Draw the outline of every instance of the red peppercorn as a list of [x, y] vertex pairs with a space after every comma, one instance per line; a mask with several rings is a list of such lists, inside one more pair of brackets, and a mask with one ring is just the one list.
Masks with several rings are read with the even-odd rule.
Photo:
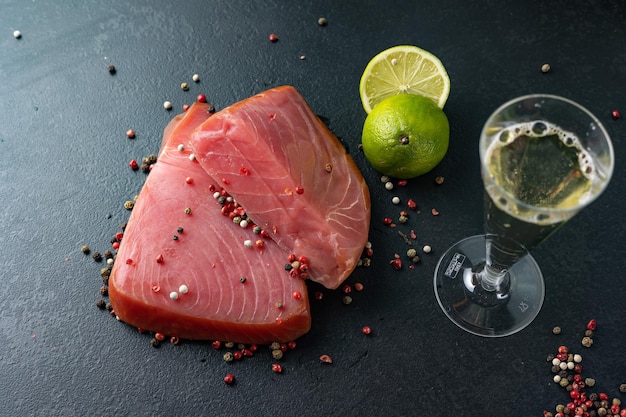
[[119, 249], [120, 243], [121, 242], [117, 241], [112, 244], [112, 248], [115, 250]]
[[217, 340], [216, 340], [212, 342], [211, 345], [214, 349], [220, 349], [222, 345], [221, 341]]
[[234, 351], [233, 354], [233, 358], [236, 360], [240, 360], [242, 359], [243, 355], [241, 351]]
[[156, 258], [156, 262], [159, 263], [163, 263], [164, 259], [162, 254], [159, 254]]
[[116, 239], [118, 240], [122, 240], [123, 236], [123, 233], [121, 232], [117, 232], [115, 235]]
[[207, 102], [206, 95], [204, 94], [198, 94], [197, 99], [197, 101], [201, 103], [205, 103]]
[[325, 363], [329, 363], [329, 364], [333, 362], [331, 357], [329, 355], [325, 354], [323, 355], [321, 355], [319, 359], [320, 359], [320, 362]]
[[286, 352], [288, 349], [288, 345], [285, 343], [281, 343], [280, 345], [280, 349], [282, 352]]
[[401, 259], [397, 258], [395, 258], [389, 262], [396, 270], [400, 270], [402, 267], [402, 263]]
[[607, 401], [609, 397], [608, 396], [606, 393], [602, 392], [598, 394], [598, 397], [600, 401]]
[[414, 200], [410, 199], [407, 201], [407, 205], [409, 209], [415, 209], [417, 206], [416, 202]]
[[563, 345], [558, 347], [558, 353], [568, 353], [569, 351], [568, 347]]
[[352, 287], [349, 285], [347, 284], [342, 287], [342, 292], [346, 294], [350, 293], [352, 291]]
[[625, 408], [621, 410], [619, 415], [621, 416], [619, 417], [626, 417], [626, 408]]
[[620, 118], [620, 114], [618, 110], [613, 110], [611, 113], [613, 119], [616, 120]]
[[383, 223], [386, 225], [391, 225], [393, 221], [391, 218], [387, 217], [383, 219]]
[[611, 409], [611, 413], [615, 415], [620, 413], [621, 412], [620, 405], [618, 404], [612, 404], [610, 408]]
[[403, 187], [407, 185], [407, 180], [399, 180], [397, 183], [397, 184], [399, 187]]
[[277, 363], [273, 363], [271, 366], [272, 371], [276, 373], [282, 373], [283, 370], [282, 365], [281, 365]]
[[302, 295], [300, 291], [294, 291], [292, 295], [295, 300], [300, 300], [302, 297]]
[[362, 333], [365, 335], [367, 335], [371, 334], [371, 328], [368, 326], [364, 326], [362, 329]]
[[586, 328], [588, 329], [586, 330], [592, 330], [592, 331], [596, 329], [597, 323], [595, 319], [591, 319], [588, 323]]
[[179, 338], [175, 336], [171, 336], [173, 337], [170, 337], [170, 343], [174, 345], [178, 345], [180, 342]]
[[226, 385], [231, 385], [235, 382], [235, 378], [233, 374], [230, 373], [226, 375], [223, 380], [224, 380], [224, 383], [228, 384]]
[[296, 343], [295, 341], [291, 341], [287, 343], [288, 348], [293, 350], [294, 349], [296, 348]]
[[182, 107], [183, 112], [186, 112], [190, 107], [190, 105], [188, 104], [184, 104]]
[[136, 170], [140, 168], [139, 167], [138, 162], [134, 159], [132, 159], [129, 163], [129, 165], [132, 170]]
[[245, 348], [241, 350], [242, 355], [246, 357], [252, 357], [253, 355], [253, 354], [252, 350], [248, 349], [249, 348]]
[[191, 177], [186, 177], [185, 182], [188, 184], [192, 184], [193, 182], [193, 178]]
[[294, 262], [297, 258], [295, 254], [289, 254], [287, 259], [289, 263], [290, 263]]
[[163, 341], [165, 339], [165, 335], [162, 333], [158, 332], [156, 333], [155, 334], [155, 339], [157, 339], [159, 341]]
[[258, 345], [256, 344], [252, 344], [249, 346], [249, 350], [254, 353], [255, 352], [258, 350]]
[[135, 137], [135, 131], [131, 129], [129, 129], [128, 131], [127, 129], [126, 136], [131, 139]]
[[303, 194], [304, 192], [304, 188], [301, 186], [297, 186], [295, 189], [296, 193], [299, 194]]
[[324, 293], [320, 291], [316, 291], [314, 294], [314, 296], [317, 301], [321, 301], [323, 299], [324, 295]]
[[269, 35], [269, 39], [271, 42], [275, 42], [278, 41], [278, 36], [275, 34], [273, 33]]

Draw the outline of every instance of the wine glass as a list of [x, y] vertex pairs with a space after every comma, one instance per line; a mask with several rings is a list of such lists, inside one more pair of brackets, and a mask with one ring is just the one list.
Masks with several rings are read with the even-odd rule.
[[609, 183], [614, 165], [613, 147], [607, 132], [594, 115], [580, 105], [568, 99], [552, 95], [536, 94], [516, 98], [502, 105], [489, 117], [482, 131], [479, 146], [485, 205], [485, 234], [469, 237], [455, 244], [440, 259], [434, 274], [434, 289], [439, 304], [448, 317], [458, 326], [473, 334], [489, 337], [506, 336], [520, 331], [532, 322], [542, 307], [545, 289], [541, 270], [529, 252], [600, 195]]

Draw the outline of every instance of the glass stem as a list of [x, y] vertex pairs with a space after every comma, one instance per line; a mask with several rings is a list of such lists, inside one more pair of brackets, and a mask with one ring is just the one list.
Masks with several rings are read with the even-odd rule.
[[494, 291], [502, 293], [507, 293], [509, 289], [509, 280], [508, 269], [518, 261], [524, 253], [516, 243], [504, 238], [499, 237], [495, 235], [488, 235], [486, 239], [486, 259], [484, 268], [479, 274], [481, 287], [487, 291]]

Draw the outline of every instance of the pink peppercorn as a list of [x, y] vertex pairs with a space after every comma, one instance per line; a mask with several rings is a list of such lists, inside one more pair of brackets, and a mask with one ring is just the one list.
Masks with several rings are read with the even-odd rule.
[[132, 159], [129, 163], [130, 168], [134, 170], [137, 170], [139, 167], [138, 162], [134, 159]]
[[202, 103], [206, 103], [207, 101], [206, 95], [204, 94], [198, 94], [197, 99], [198, 102]]
[[119, 249], [120, 243], [121, 242], [115, 242], [113, 243], [112, 244], [112, 248], [115, 250]]
[[235, 382], [235, 378], [233, 374], [230, 373], [226, 375], [223, 380], [227, 385], [231, 385]]
[[271, 42], [275, 42], [278, 41], [278, 36], [275, 34], [273, 33], [269, 35], [269, 39]]
[[592, 331], [596, 329], [597, 325], [597, 323], [595, 319], [591, 319], [586, 326], [587, 330], [592, 330]]
[[273, 363], [271, 366], [272, 371], [276, 373], [282, 373], [283, 370], [282, 365], [281, 365], [277, 363]]
[[131, 129], [129, 129], [128, 131], [127, 129], [126, 135], [127, 137], [133, 139], [131, 138], [135, 138], [135, 131]]
[[613, 110], [611, 113], [612, 117], [614, 120], [618, 120], [620, 118], [620, 114], [618, 110]]
[[371, 328], [368, 326], [364, 326], [362, 329], [362, 333], [365, 335], [370, 335], [371, 333]]

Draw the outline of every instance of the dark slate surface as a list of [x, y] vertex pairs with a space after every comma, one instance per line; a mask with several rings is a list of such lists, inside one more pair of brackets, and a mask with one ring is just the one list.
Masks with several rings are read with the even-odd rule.
[[[290, 2], [268, 1], [0, 1], [0, 236], [0, 395], [4, 400], [1, 416], [175, 415], [536, 416], [568, 398], [552, 381], [546, 355], [565, 343], [584, 354], [585, 375], [596, 377], [598, 388], [617, 396], [617, 384], [626, 382], [624, 251], [623, 195], [624, 187], [624, 121], [610, 118], [613, 108], [626, 112], [626, 6], [620, 1], [482, 1], [330, 1]], [[157, 152], [165, 124], [200, 92], [219, 109], [271, 86], [294, 84], [348, 147], [371, 187], [373, 208], [371, 234], [375, 252], [371, 268], [360, 268], [347, 282], [362, 282], [366, 288], [344, 306], [341, 291], [325, 291], [323, 301], [312, 300], [313, 328], [283, 360], [284, 374], [270, 372], [271, 357], [266, 348], [243, 362], [228, 364], [207, 343], [184, 343], [153, 349], [146, 336], [97, 310], [100, 265], [79, 251], [82, 244], [102, 252], [128, 214], [121, 204], [138, 193], [146, 175], [128, 169], [128, 160]], [[613, 183], [600, 199], [568, 224], [534, 253], [547, 279], [545, 306], [532, 326], [513, 336], [492, 341], [467, 334], [450, 322], [439, 309], [432, 288], [432, 275], [438, 256], [457, 239], [482, 231], [482, 198], [477, 147], [481, 125], [498, 105], [515, 96], [535, 92], [555, 93], [576, 100], [598, 115], [614, 139], [617, 163]], [[440, 56], [451, 77], [452, 91], [445, 109], [451, 124], [451, 147], [444, 161], [431, 173], [394, 192], [386, 191], [357, 148], [365, 115], [359, 101], [358, 82], [365, 65], [377, 52], [397, 44], [416, 44]], [[407, 248], [396, 231], [415, 229], [418, 245], [429, 244], [434, 248], [414, 270], [395, 271], [387, 262]], [[416, 199], [422, 211], [396, 230], [382, 225], [382, 217], [395, 216], [400, 209], [389, 202], [393, 195]], [[594, 346], [587, 350], [579, 345], [585, 323], [593, 316], [599, 324]], [[227, 387], [221, 380], [227, 372], [235, 373], [237, 384]], [[332, 355], [334, 364], [319, 364], [320, 354]], [[124, 137], [130, 127], [138, 132], [135, 141]], [[365, 324], [374, 329], [369, 338], [360, 333]], [[165, 99], [174, 104], [172, 113], [162, 109]], [[542, 75], [541, 64], [550, 63], [553, 71]], [[437, 188], [432, 181], [439, 174], [446, 182]], [[550, 330], [560, 324], [564, 333], [557, 337]], [[190, 82], [190, 92], [181, 91], [180, 82]], [[324, 28], [316, 23], [322, 15], [329, 20]], [[281, 38], [274, 44], [267, 39], [271, 32]], [[202, 77], [198, 85], [190, 80], [195, 72]], [[111, 64], [118, 68], [113, 77], [106, 70]], [[433, 206], [442, 213], [436, 218], [429, 213]], [[22, 32], [21, 40], [11, 36], [16, 28]]]

